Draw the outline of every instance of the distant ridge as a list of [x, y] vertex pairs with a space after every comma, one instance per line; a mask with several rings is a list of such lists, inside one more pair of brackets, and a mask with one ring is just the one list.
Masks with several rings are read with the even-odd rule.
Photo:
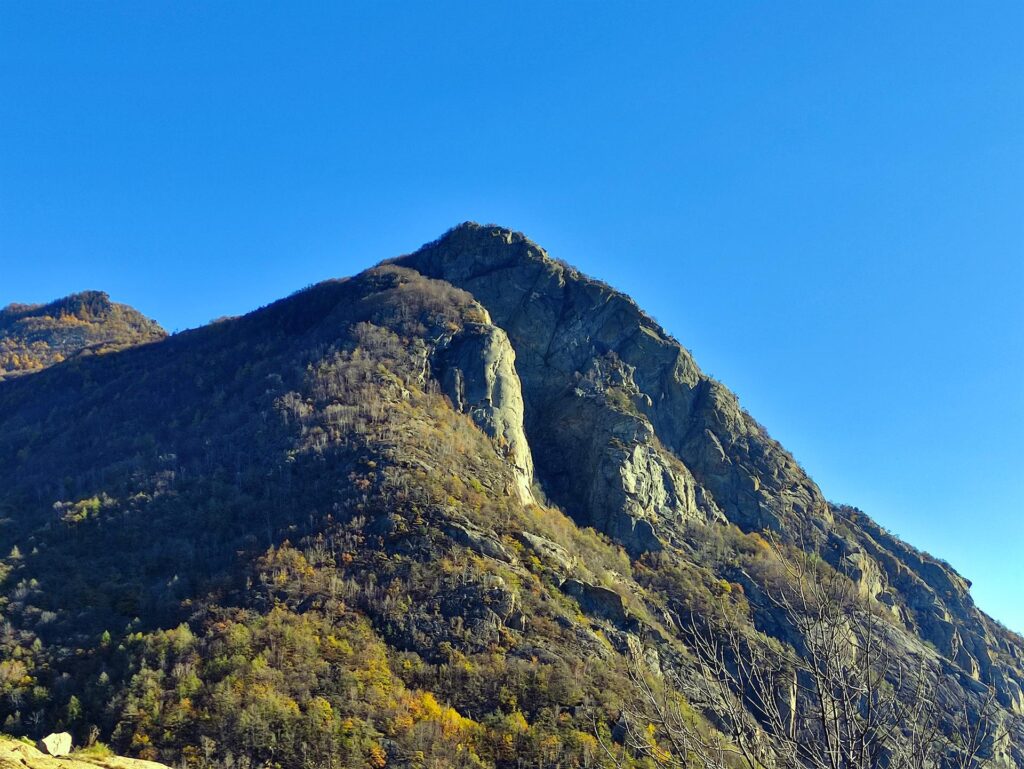
[[11, 304], [0, 310], [0, 380], [40, 370], [77, 355], [106, 353], [165, 338], [166, 333], [156, 322], [146, 317], [130, 306], [112, 302], [106, 292], [91, 290], [73, 294], [46, 304]]

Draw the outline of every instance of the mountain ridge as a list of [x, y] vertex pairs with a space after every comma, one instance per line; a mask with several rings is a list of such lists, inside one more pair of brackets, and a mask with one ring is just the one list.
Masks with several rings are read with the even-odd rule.
[[[562, 285], [561, 271], [574, 279], [589, 282], [608, 303], [619, 302], [640, 320], [637, 333], [648, 332], [657, 344], [664, 340], [678, 355], [672, 372], [676, 381], [670, 383], [664, 367], [646, 374], [648, 381], [656, 379], [663, 389], [661, 398], [669, 401], [667, 409], [659, 409], [649, 396], [639, 407], [657, 428], [671, 433], [683, 433], [673, 441], [678, 454], [702, 476], [718, 482], [708, 459], [685, 445], [695, 426], [711, 437], [713, 448], [719, 449], [721, 441], [705, 424], [710, 421], [739, 421], [772, 455], [770, 473], [777, 482], [781, 473], [789, 489], [775, 483], [775, 499], [759, 500], [753, 506], [739, 497], [732, 501], [741, 514], [738, 519], [734, 511], [731, 520], [750, 530], [777, 527], [785, 515], [785, 496], [795, 494], [797, 501], [788, 510], [798, 518], [807, 512], [829, 523], [833, 513], [817, 486], [787, 451], [741, 408], [736, 397], [721, 384], [701, 374], [691, 355], [631, 300], [600, 281], [587, 278], [573, 268], [550, 258], [545, 251], [521, 234], [500, 227], [466, 222], [396, 263], [407, 264], [467, 289], [491, 311], [499, 325], [519, 327], [519, 337], [509, 329], [518, 350], [535, 329], [553, 324], [523, 320], [523, 307], [543, 299], [539, 284], [548, 279]], [[522, 271], [522, 264], [494, 259], [490, 241], [498, 241], [526, 255], [526, 259], [551, 266], [547, 276], [541, 270], [528, 286], [507, 275], [489, 285], [491, 277], [502, 271]], [[650, 345], [632, 351], [630, 338], [607, 345], [627, 355], [626, 366], [633, 364], [634, 374], [653, 357]], [[700, 421], [689, 414], [691, 424], [680, 430], [680, 412], [699, 412], [705, 407], [700, 398], [711, 402], [712, 419]], [[953, 568], [927, 554], [920, 556], [923, 567], [951, 571], [956, 582], [963, 579]], [[509, 296], [510, 287], [523, 294], [518, 306]], [[729, 481], [744, 484], [747, 480], [734, 471]], [[693, 396], [672, 386], [681, 384], [693, 390]], [[551, 341], [544, 351], [545, 366], [551, 354]], [[952, 643], [946, 649], [955, 656], [959, 649]], [[599, 326], [598, 339], [609, 324]], [[460, 255], [465, 249], [471, 253], [468, 259]], [[872, 522], [876, 535], [883, 531]], [[884, 537], [903, 543], [886, 532]], [[562, 307], [574, 300], [565, 298]]]

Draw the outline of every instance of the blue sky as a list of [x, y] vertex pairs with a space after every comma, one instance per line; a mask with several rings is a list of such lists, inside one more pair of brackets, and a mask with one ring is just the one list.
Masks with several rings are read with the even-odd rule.
[[556, 255], [634, 295], [794, 453], [832, 499], [858, 505], [899, 535], [951, 562], [972, 580], [979, 605], [1016, 630], [1024, 630], [1024, 39], [1024, 4], [1006, 3], [336, 3], [48, 3], [7, 1], [0, 6], [0, 303], [44, 300], [93, 287], [136, 306], [172, 330], [247, 311], [317, 280], [353, 273], [385, 257], [406, 253], [464, 219], [497, 222], [525, 232]]

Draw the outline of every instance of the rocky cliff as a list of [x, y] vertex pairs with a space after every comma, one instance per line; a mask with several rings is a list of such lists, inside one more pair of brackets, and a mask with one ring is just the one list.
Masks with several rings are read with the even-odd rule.
[[554, 500], [581, 522], [604, 531], [634, 554], [657, 549], [676, 538], [680, 520], [728, 521], [749, 532], [768, 529], [799, 537], [802, 543], [820, 542], [828, 558], [853, 564], [871, 598], [889, 606], [907, 633], [937, 650], [953, 676], [994, 686], [1003, 707], [1020, 716], [1023, 648], [1019, 637], [998, 626], [974, 606], [967, 582], [947, 564], [918, 552], [885, 531], [859, 511], [828, 505], [817, 486], [794, 460], [740, 405], [734, 393], [701, 372], [689, 353], [626, 296], [552, 258], [523, 235], [498, 227], [466, 223], [397, 262], [469, 291], [507, 333], [516, 352], [526, 405], [525, 427], [536, 457], [538, 478]]
[[[787, 521], [829, 522], [830, 512], [819, 490], [785, 451], [740, 406], [728, 389], [702, 374], [688, 352], [624, 295], [555, 260], [519, 233], [468, 223], [398, 262], [469, 291], [484, 306], [513, 343], [527, 406], [526, 428], [532, 443], [548, 452], [538, 471], [546, 477], [556, 500], [570, 508], [579, 501], [590, 511], [594, 500], [612, 495], [611, 507], [638, 521], [652, 519], [713, 518], [726, 505], [732, 521], [749, 530], [780, 527]], [[636, 549], [646, 546], [639, 539], [630, 545]]]
[[524, 407], [521, 389], [515, 366], [515, 353], [504, 331], [493, 325], [487, 317], [486, 322], [466, 324], [458, 334], [444, 336], [436, 345], [432, 355], [432, 363], [442, 388], [458, 411], [471, 415], [474, 422], [497, 443], [515, 471], [517, 493], [524, 503], [532, 502], [533, 462], [529, 444], [524, 433]]

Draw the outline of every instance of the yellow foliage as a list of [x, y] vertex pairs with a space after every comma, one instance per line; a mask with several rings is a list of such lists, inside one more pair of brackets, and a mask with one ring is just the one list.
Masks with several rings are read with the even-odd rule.
[[387, 755], [382, 746], [375, 743], [370, 746], [368, 753], [369, 764], [377, 769], [383, 769], [387, 764]]

